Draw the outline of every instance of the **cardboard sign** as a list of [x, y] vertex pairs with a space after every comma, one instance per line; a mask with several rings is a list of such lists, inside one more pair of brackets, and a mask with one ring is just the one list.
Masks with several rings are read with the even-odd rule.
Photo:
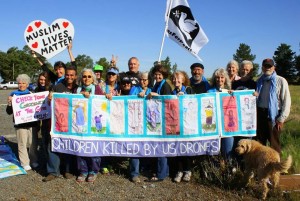
[[24, 38], [29, 48], [43, 56], [48, 59], [52, 58], [54, 56], [63, 51], [74, 38], [74, 28], [71, 22], [65, 19], [56, 19], [50, 26], [46, 23], [40, 20], [36, 20], [29, 23], [25, 30], [24, 34]]
[[15, 124], [19, 124], [24, 123], [31, 122], [39, 120], [48, 119], [51, 117], [51, 108], [49, 104], [48, 103], [48, 97], [49, 91], [45, 91], [45, 92], [34, 93], [26, 95], [17, 96], [13, 96], [12, 103], [14, 114]]

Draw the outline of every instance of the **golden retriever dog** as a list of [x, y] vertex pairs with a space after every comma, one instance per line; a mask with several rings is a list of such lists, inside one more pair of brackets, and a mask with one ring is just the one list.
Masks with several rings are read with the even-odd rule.
[[279, 153], [270, 147], [265, 146], [255, 140], [245, 139], [239, 141], [237, 146], [235, 150], [237, 154], [242, 155], [244, 160], [245, 166], [245, 174], [247, 181], [247, 186], [250, 182], [255, 173], [257, 174], [258, 180], [262, 187], [263, 191], [262, 195], [262, 199], [266, 198], [269, 190], [268, 185], [269, 180], [276, 189], [279, 182], [280, 177], [280, 173], [285, 172], [291, 167], [292, 162], [292, 158], [290, 155], [285, 161], [280, 161], [280, 157]]

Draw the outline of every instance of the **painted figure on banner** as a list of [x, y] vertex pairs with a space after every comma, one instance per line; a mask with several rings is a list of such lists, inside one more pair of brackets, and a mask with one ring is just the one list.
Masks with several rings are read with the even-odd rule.
[[242, 95], [240, 97], [240, 102], [242, 122], [242, 130], [251, 130], [256, 129], [256, 96]]
[[215, 108], [215, 103], [213, 98], [207, 97], [208, 98], [203, 98], [201, 103], [203, 108], [201, 112], [202, 119], [202, 133], [208, 133], [215, 132], [216, 130], [216, 118], [215, 113], [216, 115]]
[[237, 115], [237, 107], [236, 98], [233, 96], [222, 97], [223, 104], [224, 120], [224, 125], [225, 131], [230, 132], [234, 132], [238, 130]]
[[72, 118], [73, 116], [72, 127], [72, 131], [75, 132], [83, 133], [87, 132], [87, 103], [86, 101], [74, 99], [73, 102], [73, 111]]
[[179, 104], [177, 99], [173, 99], [171, 100], [166, 100], [165, 103], [165, 116], [166, 134], [169, 135], [179, 135], [180, 131], [179, 124]]
[[144, 117], [143, 112], [143, 100], [132, 100], [134, 101], [128, 100], [128, 133], [131, 134], [143, 134], [144, 127], [143, 126]]
[[184, 134], [194, 134], [198, 132], [198, 123], [197, 119], [198, 109], [197, 100], [196, 98], [193, 98], [189, 99], [184, 99], [183, 102], [183, 122]]
[[147, 133], [152, 134], [161, 134], [162, 131], [161, 126], [162, 115], [161, 112], [162, 104], [160, 100], [157, 100], [151, 99], [147, 101]]
[[68, 108], [69, 106], [68, 99], [62, 98], [57, 98], [59, 99], [55, 99], [55, 130], [61, 132], [68, 132]]
[[124, 109], [125, 109], [124, 105], [124, 101], [118, 101], [114, 100], [116, 101], [110, 101], [110, 133], [113, 134], [124, 134], [125, 132], [124, 122], [125, 120]]
[[93, 133], [97, 133], [104, 134], [106, 133], [107, 111], [107, 104], [106, 100], [94, 99], [92, 101], [92, 121], [91, 130]]

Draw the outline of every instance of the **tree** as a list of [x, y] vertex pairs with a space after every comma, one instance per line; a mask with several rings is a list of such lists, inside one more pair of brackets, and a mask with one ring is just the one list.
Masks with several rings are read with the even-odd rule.
[[[161, 60], [160, 62], [163, 67], [167, 69], [168, 74], [171, 75], [171, 65], [170, 58], [167, 56], [165, 60]], [[154, 67], [157, 63], [158, 65], [158, 61], [155, 61], [154, 63]], [[153, 68], [153, 66], [150, 71], [151, 73]]]
[[292, 81], [296, 78], [297, 74], [297, 70], [295, 66], [295, 51], [294, 53], [291, 49], [291, 46], [286, 44], [282, 43], [277, 49], [274, 53], [273, 59], [274, 59], [276, 67], [276, 73], [281, 76], [286, 78], [288, 81]]
[[255, 58], [256, 60], [256, 55], [251, 54], [251, 48], [247, 44], [241, 43], [240, 43], [239, 47], [236, 51], [236, 54], [233, 55], [233, 59], [240, 63], [245, 60], [248, 60], [252, 62], [253, 64], [253, 76], [256, 76], [258, 74], [259, 64], [255, 63], [254, 62]]
[[297, 70], [297, 74], [295, 75], [297, 75], [297, 79], [296, 82], [297, 80], [300, 84], [300, 55], [296, 55], [298, 56], [295, 56], [295, 69]]
[[[93, 66], [93, 59], [89, 56], [82, 54], [84, 55], [79, 55], [75, 58], [77, 66], [77, 71], [78, 73], [82, 71], [83, 68], [92, 68]], [[67, 62], [66, 65], [69, 66], [71, 65], [70, 62]]]
[[101, 58], [95, 63], [100, 65], [103, 66], [103, 71], [101, 77], [101, 78], [105, 78], [106, 76], [107, 69], [110, 67], [110, 62], [109, 62], [105, 57]]

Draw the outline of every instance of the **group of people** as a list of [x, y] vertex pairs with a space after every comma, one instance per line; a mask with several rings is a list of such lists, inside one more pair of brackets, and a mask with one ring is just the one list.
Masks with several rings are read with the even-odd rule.
[[[37, 82], [37, 87], [34, 92], [48, 91], [62, 93], [82, 94], [85, 98], [89, 98], [91, 94], [102, 95], [111, 100], [112, 96], [127, 95], [137, 95], [142, 98], [152, 98], [152, 96], [197, 94], [213, 92], [231, 92], [235, 90], [254, 89], [257, 97], [257, 134], [256, 139], [263, 144], [270, 142], [270, 146], [280, 153], [281, 151], [279, 138], [285, 119], [288, 117], [291, 103], [290, 95], [287, 81], [282, 77], [276, 74], [274, 61], [270, 58], [262, 61], [262, 74], [257, 81], [253, 81], [253, 63], [246, 60], [240, 63], [234, 60], [229, 62], [226, 69], [222, 68], [215, 70], [209, 82], [204, 76], [204, 66], [200, 63], [195, 63], [190, 66], [192, 78], [188, 77], [187, 73], [183, 71], [177, 71], [170, 75], [167, 70], [159, 63], [149, 72], [139, 72], [139, 59], [135, 57], [130, 58], [128, 62], [129, 72], [119, 72], [114, 56], [111, 62], [111, 66], [106, 70], [106, 78], [102, 79], [103, 66], [96, 64], [93, 69], [85, 68], [78, 74], [75, 60], [72, 51], [72, 43], [69, 43], [68, 50], [71, 61], [71, 66], [67, 66], [61, 61], [54, 63], [54, 74], [33, 52], [32, 56], [37, 59], [43, 71], [39, 76]], [[52, 152], [51, 147], [50, 131], [51, 119], [46, 120], [15, 125], [20, 163], [26, 171], [39, 167], [37, 152], [38, 133], [41, 129], [43, 149], [47, 157], [47, 175], [42, 181], [47, 182], [58, 178], [63, 170], [63, 176], [67, 179], [73, 178], [74, 172], [72, 168], [76, 167], [77, 173], [76, 182], [94, 182], [101, 167], [101, 157], [84, 157]], [[192, 157], [175, 157], [174, 162], [177, 174], [174, 178], [174, 182], [191, 181]], [[169, 176], [169, 165], [167, 156], [154, 159], [151, 165], [155, 164], [153, 173], [149, 179], [150, 182], [162, 181]], [[18, 90], [12, 92], [8, 98], [7, 113], [13, 114], [12, 97], [32, 93], [28, 89], [30, 79], [28, 75], [22, 74], [17, 77]], [[225, 161], [230, 161], [234, 156], [234, 145], [239, 138], [227, 137], [221, 139], [221, 155]], [[139, 182], [140, 158], [129, 158], [130, 178], [132, 182]], [[48, 97], [51, 101], [51, 92]], [[26, 150], [29, 143], [29, 152]]]

